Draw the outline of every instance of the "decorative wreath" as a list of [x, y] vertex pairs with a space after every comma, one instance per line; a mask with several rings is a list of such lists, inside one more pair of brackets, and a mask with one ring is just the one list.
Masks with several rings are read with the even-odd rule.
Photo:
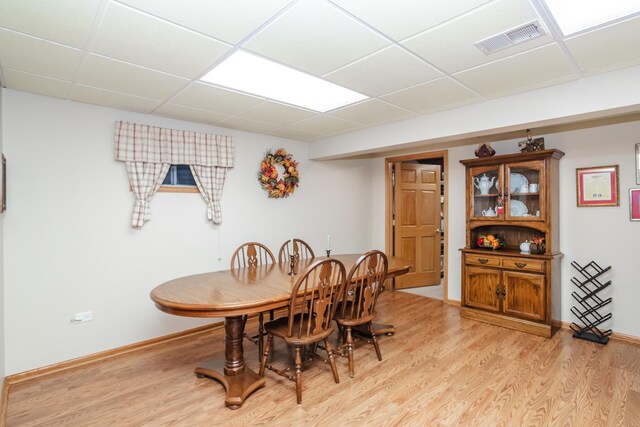
[[[299, 185], [299, 173], [297, 169], [298, 162], [294, 160], [292, 155], [287, 153], [284, 149], [280, 148], [273, 154], [270, 149], [265, 153], [265, 158], [262, 160], [258, 174], [258, 180], [262, 188], [267, 191], [269, 198], [282, 198], [287, 197], [294, 192], [295, 188]], [[280, 179], [275, 165], [281, 165], [284, 169], [284, 173]]]

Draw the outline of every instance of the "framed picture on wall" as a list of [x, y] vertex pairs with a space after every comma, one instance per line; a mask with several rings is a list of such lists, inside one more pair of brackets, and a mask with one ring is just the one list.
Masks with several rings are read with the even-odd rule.
[[630, 200], [629, 198], [630, 214], [630, 221], [640, 221], [640, 189], [630, 189], [629, 192]]
[[0, 168], [0, 214], [6, 210], [6, 159], [3, 153], [1, 157]]
[[619, 206], [619, 192], [618, 165], [610, 165], [576, 169], [577, 189], [577, 207], [604, 206]]

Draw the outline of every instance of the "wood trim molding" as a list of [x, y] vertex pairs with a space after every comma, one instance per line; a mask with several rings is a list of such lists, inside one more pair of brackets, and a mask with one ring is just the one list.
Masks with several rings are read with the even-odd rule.
[[443, 302], [446, 304], [453, 306], [460, 307], [461, 305], [461, 301], [451, 299], [447, 299]]
[[35, 379], [49, 374], [67, 370], [138, 350], [150, 347], [183, 338], [203, 334], [224, 326], [224, 321], [219, 321], [214, 323], [191, 329], [147, 340], [77, 358], [42, 367], [5, 377], [4, 384], [12, 385]]
[[6, 420], [8, 408], [9, 384], [5, 377], [2, 386], [2, 393], [0, 397], [1, 401], [0, 402], [0, 426], [6, 426]]
[[393, 162], [389, 162], [387, 158], [385, 161], [385, 253], [395, 255], [392, 251], [393, 247], [392, 230], [392, 222], [391, 220], [392, 212], [391, 208], [392, 198], [391, 170]]
[[392, 162], [422, 159], [444, 157], [442, 158], [447, 158], [448, 150], [441, 150], [439, 151], [424, 152], [398, 156], [393, 157], [389, 157], [385, 159], [388, 162]]
[[[640, 346], [640, 337], [637, 336], [613, 332], [609, 339], [615, 340], [636, 346]], [[552, 321], [552, 326], [559, 328], [568, 330], [572, 332], [574, 331], [570, 327], [571, 323], [555, 320]]]
[[158, 190], [158, 192], [182, 193], [199, 193], [199, 189], [195, 186], [174, 186], [162, 185]]

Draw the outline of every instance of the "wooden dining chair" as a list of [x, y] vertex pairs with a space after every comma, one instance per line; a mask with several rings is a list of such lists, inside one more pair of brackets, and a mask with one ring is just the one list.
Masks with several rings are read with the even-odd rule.
[[238, 268], [254, 267], [265, 264], [275, 263], [275, 257], [268, 247], [258, 242], [248, 242], [241, 245], [236, 249], [231, 258], [231, 269]]
[[294, 254], [294, 257], [296, 262], [302, 259], [312, 259], [316, 257], [311, 247], [304, 241], [300, 239], [294, 238], [293, 241], [293, 252], [292, 254], [289, 245], [290, 239], [284, 242], [279, 251], [278, 258], [278, 263], [286, 263], [290, 262], [290, 255]]
[[[302, 373], [303, 349], [307, 346], [323, 341], [335, 382], [339, 384], [339, 377], [332, 349], [328, 338], [334, 331], [333, 317], [336, 307], [337, 296], [341, 295], [344, 286], [346, 273], [344, 265], [336, 259], [325, 259], [314, 263], [302, 274], [293, 287], [289, 305], [289, 312], [287, 316], [265, 323], [265, 329], [268, 335], [260, 366], [259, 374], [263, 376], [266, 368], [296, 383], [296, 391], [297, 403], [300, 404], [302, 399]], [[294, 347], [294, 374], [290, 374], [290, 369], [279, 369], [267, 364], [270, 352], [273, 346], [273, 341], [276, 336], [282, 338], [287, 345]], [[312, 357], [308, 360], [313, 360], [313, 353], [309, 352]]]
[[[231, 269], [250, 268], [256, 268], [260, 265], [275, 263], [275, 257], [268, 247], [258, 242], [248, 242], [241, 245], [236, 249], [231, 258]], [[263, 352], [264, 336], [264, 313], [260, 312], [258, 316], [258, 334], [251, 336], [244, 332], [243, 336], [253, 343], [258, 345], [258, 358], [260, 358]], [[243, 329], [246, 324], [248, 316], [244, 314], [243, 319]], [[270, 320], [273, 320], [274, 314], [273, 310], [269, 310]]]
[[377, 250], [372, 250], [361, 256], [356, 262], [349, 273], [339, 306], [334, 318], [342, 333], [342, 343], [341, 354], [346, 349], [348, 360], [350, 377], [354, 377], [353, 335], [351, 328], [364, 325], [371, 337], [371, 342], [374, 347], [379, 361], [382, 360], [379, 344], [373, 329], [372, 322], [376, 315], [376, 301], [386, 278], [388, 267], [388, 261], [385, 254]]

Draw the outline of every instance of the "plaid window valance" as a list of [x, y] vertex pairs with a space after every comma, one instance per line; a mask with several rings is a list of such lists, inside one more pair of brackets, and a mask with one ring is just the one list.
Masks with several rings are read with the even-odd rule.
[[115, 160], [125, 162], [130, 184], [135, 200], [132, 221], [132, 227], [142, 227], [150, 218], [150, 202], [162, 183], [171, 164], [184, 164], [189, 165], [199, 190], [207, 205], [207, 218], [217, 225], [222, 221], [220, 202], [227, 169], [234, 166], [234, 147], [232, 137], [157, 127], [147, 125], [117, 121], [115, 132]]
[[229, 168], [234, 166], [234, 146], [232, 137], [158, 127], [141, 124], [118, 121], [116, 125], [115, 144], [115, 159], [121, 161], [172, 164], [180, 164], [223, 167]]

